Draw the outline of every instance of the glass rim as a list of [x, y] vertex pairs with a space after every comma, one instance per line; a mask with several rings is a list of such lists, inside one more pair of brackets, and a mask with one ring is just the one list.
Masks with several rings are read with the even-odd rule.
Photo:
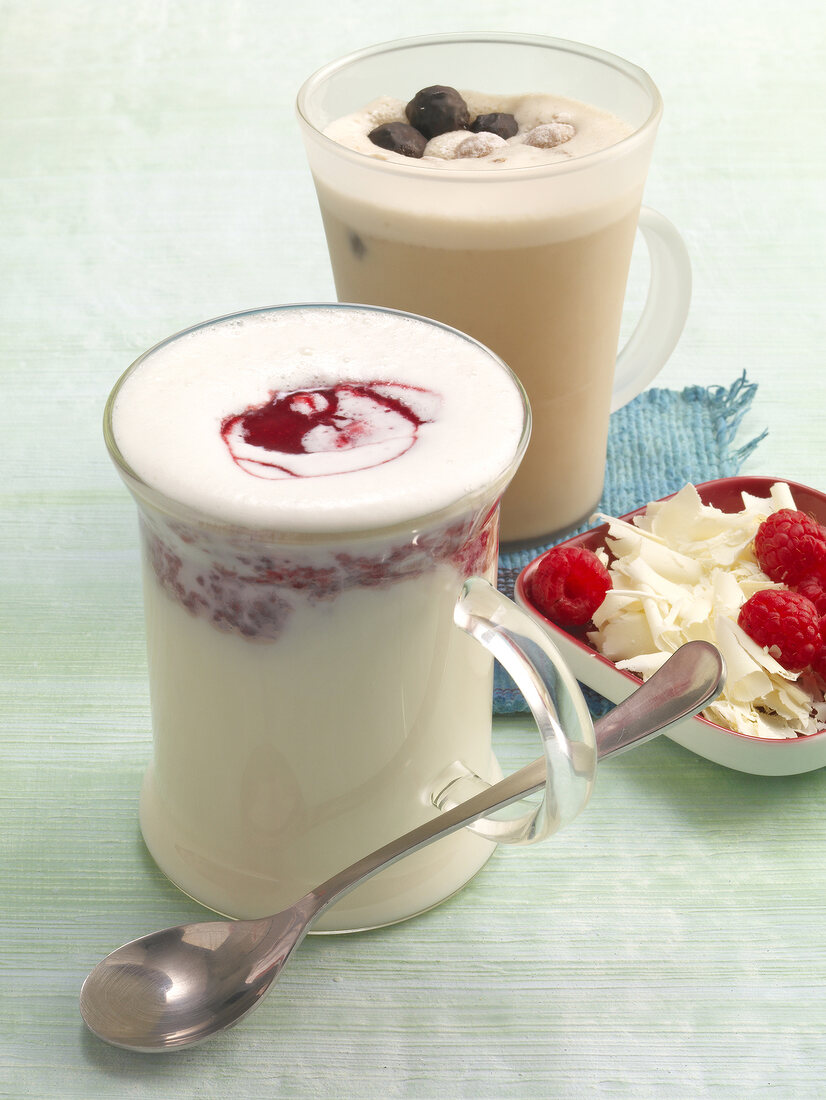
[[[270, 305], [229, 312], [185, 327], [159, 341], [143, 352], [124, 370], [111, 389], [103, 410], [103, 436], [111, 459], [131, 490], [157, 508], [194, 518], [204, 524], [228, 530], [248, 532], [268, 532], [284, 541], [317, 543], [344, 538], [358, 539], [432, 525], [456, 513], [463, 502], [488, 494], [499, 498], [524, 457], [531, 433], [532, 417], [530, 405], [524, 386], [513, 370], [489, 347], [473, 337], [443, 322], [407, 311], [361, 303], [305, 301]], [[343, 527], [328, 531], [278, 527], [275, 523], [249, 524], [224, 518], [217, 514], [186, 504], [152, 485], [131, 467], [118, 446], [113, 423], [114, 406], [125, 383], [152, 355], [176, 341], [197, 331], [227, 322], [259, 315], [302, 310], [339, 310], [389, 314], [409, 318], [446, 331], [479, 348], [506, 373], [519, 396], [523, 412], [522, 429], [511, 460], [488, 483], [458, 497], [449, 504], [434, 511], [411, 515], [408, 519], [358, 528]]]
[[365, 59], [379, 55], [422, 48], [432, 45], [466, 45], [475, 43], [521, 45], [578, 55], [613, 69], [637, 83], [650, 96], [651, 108], [645, 120], [628, 135], [609, 146], [569, 160], [537, 165], [502, 168], [489, 172], [474, 170], [427, 168], [425, 177], [445, 181], [453, 179], [465, 184], [471, 179], [488, 183], [516, 176], [565, 175], [586, 169], [599, 161], [613, 158], [646, 140], [649, 132], [657, 127], [663, 111], [663, 101], [657, 85], [644, 69], [611, 52], [579, 42], [548, 36], [510, 32], [453, 32], [391, 40], [358, 49], [325, 64], [309, 76], [298, 90], [295, 106], [298, 119], [322, 145], [351, 161], [384, 172], [414, 176], [420, 180], [424, 174], [421, 165], [389, 162], [349, 148], [326, 136], [309, 116], [306, 106], [309, 95], [332, 76]]

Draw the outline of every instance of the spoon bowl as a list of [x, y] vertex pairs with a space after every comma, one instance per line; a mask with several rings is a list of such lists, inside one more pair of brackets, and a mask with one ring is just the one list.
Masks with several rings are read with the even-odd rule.
[[[152, 1053], [186, 1048], [236, 1024], [259, 1004], [315, 921], [326, 908], [380, 870], [437, 839], [513, 803], [542, 788], [547, 780], [544, 756], [496, 784], [448, 810], [341, 871], [277, 915], [253, 920], [213, 920], [176, 926], [133, 940], [105, 957], [87, 976], [80, 993], [80, 1011], [89, 1029], [106, 1042], [135, 1051]], [[720, 692], [724, 676], [723, 660], [714, 646], [697, 640], [681, 647], [646, 683], [594, 725], [598, 758], [607, 757], [647, 740], [700, 710]]]
[[190, 1046], [236, 1023], [256, 1007], [304, 937], [314, 914], [300, 911], [299, 904], [272, 917], [244, 921], [212, 920], [167, 928], [127, 943], [102, 961], [88, 977], [81, 991], [81, 1012], [88, 1027], [107, 1042], [136, 1051], [153, 1052]]

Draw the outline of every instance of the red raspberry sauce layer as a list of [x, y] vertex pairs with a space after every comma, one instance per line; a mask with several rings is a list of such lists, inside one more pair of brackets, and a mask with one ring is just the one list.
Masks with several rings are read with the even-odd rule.
[[270, 642], [280, 637], [296, 604], [331, 600], [347, 589], [385, 587], [426, 573], [445, 562], [455, 569], [459, 579], [491, 571], [498, 549], [496, 507], [483, 516], [465, 516], [442, 528], [416, 534], [414, 541], [398, 543], [372, 555], [331, 550], [321, 565], [301, 559], [300, 552], [277, 549], [265, 550], [240, 536], [220, 535], [175, 520], [167, 522], [141, 514], [141, 527], [148, 562], [162, 590], [194, 616], [205, 620], [218, 630]]

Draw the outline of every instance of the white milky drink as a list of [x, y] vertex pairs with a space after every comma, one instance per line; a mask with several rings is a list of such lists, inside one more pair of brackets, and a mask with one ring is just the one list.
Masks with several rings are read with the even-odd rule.
[[[277, 911], [344, 866], [437, 813], [431, 798], [455, 761], [489, 782], [500, 776], [491, 749], [491, 659], [485, 650], [453, 624], [453, 607], [467, 575], [495, 576], [498, 500], [526, 445], [526, 408], [522, 391], [507, 368], [485, 348], [451, 329], [392, 311], [333, 305], [283, 307], [237, 315], [193, 328], [147, 352], [121, 379], [107, 406], [107, 437], [113, 457], [138, 504], [141, 524], [154, 749], [141, 796], [141, 826], [148, 848], [163, 871], [186, 892], [218, 912], [247, 918]], [[399, 920], [436, 904], [464, 884], [488, 858], [493, 845], [464, 829], [390, 868], [341, 901], [320, 921], [319, 930], [362, 929]]]

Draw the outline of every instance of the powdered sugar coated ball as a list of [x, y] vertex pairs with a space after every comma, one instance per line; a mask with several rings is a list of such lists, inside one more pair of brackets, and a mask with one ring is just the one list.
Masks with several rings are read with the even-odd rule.
[[576, 133], [575, 128], [570, 123], [553, 122], [538, 125], [525, 136], [524, 143], [539, 148], [553, 148], [570, 140]]
[[460, 145], [468, 139], [468, 130], [458, 130], [445, 132], [430, 139], [425, 147], [424, 156], [429, 157], [436, 157], [442, 159], [455, 159], [458, 155], [457, 151]]
[[478, 158], [483, 157], [508, 144], [503, 138], [493, 133], [483, 131], [465, 138], [456, 149], [455, 154], [456, 158]]

